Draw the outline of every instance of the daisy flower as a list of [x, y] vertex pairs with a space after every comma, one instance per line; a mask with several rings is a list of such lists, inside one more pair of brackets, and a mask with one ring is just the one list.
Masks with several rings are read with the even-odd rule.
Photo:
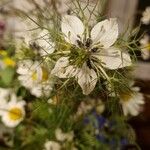
[[71, 48], [69, 53], [67, 57], [62, 57], [57, 61], [55, 66], [51, 73], [56, 76], [60, 78], [66, 78], [75, 77], [83, 92], [83, 94], [87, 95], [91, 93], [95, 87], [98, 79], [101, 76], [108, 79], [109, 78], [104, 70], [107, 69], [113, 70], [129, 66], [131, 65], [131, 60], [129, 54], [123, 51], [122, 51], [118, 48], [113, 46], [116, 41], [118, 37], [118, 26], [117, 22], [115, 18], [107, 19], [96, 24], [93, 28], [89, 34], [89, 32], [82, 22], [78, 17], [69, 15], [65, 15], [62, 19], [61, 26], [61, 30], [64, 35], [64, 38], [67, 43], [71, 45]]
[[17, 74], [18, 72], [19, 76], [18, 78], [22, 85], [28, 89], [30, 90], [31, 94], [35, 95], [36, 97], [40, 97], [44, 95], [47, 96], [49, 95], [52, 89], [52, 81], [50, 80], [49, 73], [48, 69], [44, 67], [38, 62], [37, 61], [33, 62], [32, 60], [24, 60], [26, 61], [21, 61], [18, 65]]
[[120, 94], [120, 103], [121, 103], [124, 115], [127, 116], [129, 114], [133, 116], [137, 116], [142, 110], [143, 107], [141, 106], [145, 103], [144, 100], [143, 94], [138, 91], [140, 90], [139, 87], [133, 87], [131, 88], [133, 92], [129, 93], [128, 91], [128, 93], [124, 93]]
[[24, 102], [23, 100], [17, 101], [17, 98], [15, 94], [12, 94], [10, 100], [5, 106], [3, 112], [1, 114], [1, 119], [4, 124], [8, 127], [12, 127], [11, 128], [15, 127], [23, 120], [25, 116], [25, 112], [24, 108], [25, 104], [25, 100]]
[[150, 7], [147, 7], [143, 13], [142, 16], [141, 20], [143, 24], [148, 25], [150, 22]]
[[150, 39], [148, 35], [147, 34], [145, 35], [144, 36], [140, 41], [140, 46], [141, 44], [140, 48], [141, 46], [141, 52], [142, 50], [141, 55], [144, 60], [148, 60], [150, 57]]

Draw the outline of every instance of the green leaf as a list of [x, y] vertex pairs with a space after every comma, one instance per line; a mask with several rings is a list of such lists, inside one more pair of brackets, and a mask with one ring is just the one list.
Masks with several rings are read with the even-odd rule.
[[5, 69], [0, 71], [0, 76], [2, 80], [2, 82], [6, 85], [10, 85], [11, 81], [12, 82], [15, 72], [13, 68], [8, 67]]

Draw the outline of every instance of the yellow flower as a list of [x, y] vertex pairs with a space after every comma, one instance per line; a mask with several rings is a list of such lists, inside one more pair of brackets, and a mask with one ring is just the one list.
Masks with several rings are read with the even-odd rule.
[[3, 60], [3, 61], [6, 66], [15, 67], [16, 64], [15, 61], [8, 57], [5, 57]]

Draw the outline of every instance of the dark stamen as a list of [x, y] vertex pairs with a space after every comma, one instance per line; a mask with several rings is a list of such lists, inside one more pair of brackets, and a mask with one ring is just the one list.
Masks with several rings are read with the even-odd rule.
[[92, 41], [89, 37], [86, 41], [85, 45], [88, 49], [91, 45], [92, 43]]
[[93, 48], [92, 47], [91, 52], [97, 52], [99, 48], [97, 47]]
[[86, 62], [88, 67], [91, 69], [92, 69], [92, 67], [90, 59], [89, 58]]
[[31, 50], [32, 49], [34, 49], [39, 50], [40, 48], [40, 46], [35, 42], [34, 42], [30, 43]]
[[79, 40], [77, 40], [77, 43], [80, 48], [84, 47], [84, 44]]

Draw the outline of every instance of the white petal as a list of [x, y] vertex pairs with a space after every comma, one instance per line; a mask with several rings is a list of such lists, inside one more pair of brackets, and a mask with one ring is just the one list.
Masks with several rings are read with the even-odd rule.
[[78, 75], [77, 73], [76, 77], [78, 81], [78, 83], [81, 87], [83, 91], [83, 94], [87, 95], [91, 93], [95, 87], [95, 86], [97, 82], [97, 77], [96, 73], [93, 69], [89, 69], [89, 68], [85, 63], [81, 69], [79, 69]]
[[74, 67], [70, 65], [69, 66], [69, 62], [68, 57], [61, 57], [56, 63], [54, 68], [51, 72], [51, 74], [56, 76], [60, 78], [66, 78], [73, 77], [75, 75], [75, 71], [76, 71]]
[[102, 44], [104, 48], [107, 48], [113, 45], [117, 39], [118, 35], [118, 24], [116, 18], [112, 18], [108, 20], [108, 19], [105, 20], [100, 22], [94, 26], [91, 32], [91, 37], [93, 41], [94, 44], [98, 43]]
[[105, 49], [105, 54], [103, 55], [99, 54], [101, 55], [97, 56], [100, 61], [101, 61], [103, 66], [106, 68], [110, 69], [111, 70], [122, 68], [129, 66], [133, 65], [132, 64], [131, 59], [129, 54], [124, 52], [121, 52], [119, 49], [115, 48], [111, 47], [113, 48], [110, 48], [106, 50]]
[[76, 44], [76, 40], [80, 38], [77, 37], [80, 36], [82, 38], [84, 31], [84, 26], [82, 22], [78, 17], [69, 15], [66, 15], [62, 18], [61, 29], [65, 36], [65, 40], [70, 43], [75, 44]]
[[54, 48], [54, 43], [51, 41], [49, 33], [47, 30], [43, 30], [39, 35], [37, 40], [36, 41], [39, 46], [40, 46], [41, 50], [40, 49], [41, 56], [47, 55], [53, 53], [55, 49]]
[[41, 97], [42, 95], [42, 89], [41, 85], [36, 85], [36, 86], [31, 88], [30, 90], [31, 94], [37, 97]]

